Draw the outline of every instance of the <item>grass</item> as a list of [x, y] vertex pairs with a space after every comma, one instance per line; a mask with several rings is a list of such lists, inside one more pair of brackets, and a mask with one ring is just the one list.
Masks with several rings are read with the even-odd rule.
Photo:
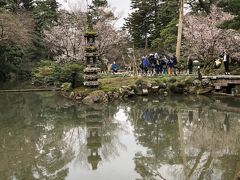
[[183, 82], [185, 80], [189, 78], [189, 76], [169, 76], [165, 75], [167, 76], [162, 76], [144, 77], [111, 77], [105, 77], [101, 79], [99, 79], [100, 85], [100, 89], [106, 92], [109, 91], [118, 91], [121, 86], [130, 86], [135, 84], [137, 80], [142, 80], [151, 83], [161, 82], [166, 83], [173, 81], [177, 83]]
[[89, 93], [96, 90], [102, 90], [105, 92], [110, 92], [108, 91], [114, 92], [118, 92], [121, 87], [124, 86], [128, 86], [135, 85], [136, 81], [138, 80], [142, 80], [146, 82], [153, 83], [157, 83], [176, 84], [184, 84], [188, 82], [189, 81], [193, 82], [191, 81], [195, 78], [192, 76], [187, 76], [183, 75], [175, 76], [163, 75], [148, 77], [143, 76], [139, 77], [135, 76], [133, 77], [127, 76], [109, 75], [111, 76], [102, 76], [99, 80], [100, 85], [99, 88], [95, 89], [89, 89], [83, 86], [79, 87], [74, 89], [74, 93], [75, 92]]
[[122, 86], [134, 85], [135, 83], [139, 78], [137, 77], [113, 77], [107, 78], [108, 77], [101, 79], [99, 79], [100, 85], [100, 89], [104, 91], [116, 91]]

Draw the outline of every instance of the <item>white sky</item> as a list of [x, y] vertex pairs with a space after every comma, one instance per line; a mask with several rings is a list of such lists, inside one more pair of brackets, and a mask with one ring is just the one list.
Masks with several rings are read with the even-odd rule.
[[[130, 12], [130, 0], [108, 0], [108, 2], [111, 8], [115, 9], [115, 11], [114, 11], [116, 16], [120, 16], [121, 17], [116, 24], [116, 28], [117, 26], [118, 28], [122, 26], [124, 22], [124, 18], [126, 18], [127, 17], [129, 12]], [[62, 6], [64, 9], [73, 10], [77, 10], [81, 8], [83, 11], [86, 7], [86, 0], [57, 0]], [[89, 4], [91, 1], [92, 0], [88, 0]]]

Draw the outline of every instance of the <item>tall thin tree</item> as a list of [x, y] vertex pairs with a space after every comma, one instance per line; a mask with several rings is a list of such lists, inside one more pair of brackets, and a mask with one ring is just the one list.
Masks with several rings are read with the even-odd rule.
[[184, 7], [184, 0], [180, 0], [179, 15], [178, 31], [177, 41], [176, 50], [176, 56], [179, 61], [181, 54], [181, 49], [182, 37], [183, 27], [183, 23]]

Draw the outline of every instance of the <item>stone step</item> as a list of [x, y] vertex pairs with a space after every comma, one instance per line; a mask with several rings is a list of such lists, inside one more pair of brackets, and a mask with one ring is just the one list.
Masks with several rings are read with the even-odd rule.
[[96, 73], [100, 72], [100, 68], [92, 67], [88, 67], [84, 69], [84, 73]]
[[84, 75], [84, 80], [97, 80], [100, 76], [97, 74], [88, 74]]
[[84, 84], [84, 86], [91, 87], [95, 87], [99, 86], [99, 82], [97, 81], [85, 81]]

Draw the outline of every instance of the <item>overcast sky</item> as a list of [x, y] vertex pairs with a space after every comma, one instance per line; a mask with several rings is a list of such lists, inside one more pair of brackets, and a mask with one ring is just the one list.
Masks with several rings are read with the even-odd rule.
[[[130, 0], [108, 0], [110, 7], [116, 9], [115, 12], [115, 13], [118, 17], [120, 14], [121, 18], [118, 21], [116, 25], [116, 27], [121, 27], [124, 22], [124, 18], [126, 18], [127, 17], [129, 12], [130, 12]], [[84, 10], [86, 6], [86, 0], [58, 0], [58, 1], [62, 6], [65, 9], [71, 10], [69, 9], [75, 10], [80, 9]], [[91, 2], [91, 0], [88, 0], [88, 2]]]

